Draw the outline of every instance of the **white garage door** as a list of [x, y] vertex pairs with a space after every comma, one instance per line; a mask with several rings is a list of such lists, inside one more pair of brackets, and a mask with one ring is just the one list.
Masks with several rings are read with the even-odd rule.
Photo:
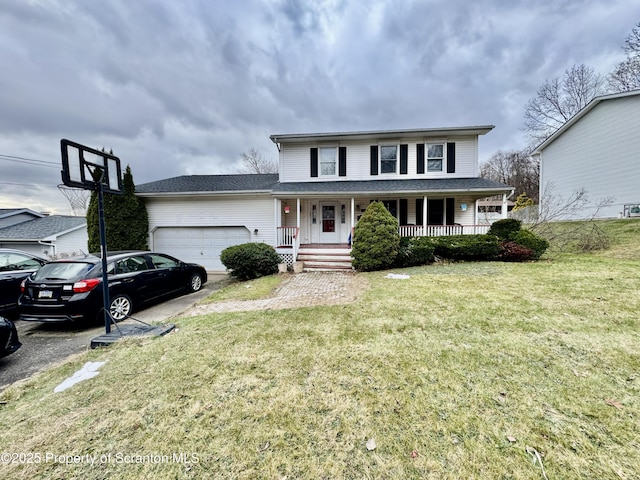
[[245, 227], [159, 227], [154, 233], [154, 250], [172, 255], [186, 262], [191, 262], [201, 264], [209, 271], [224, 271], [225, 267], [220, 261], [220, 253], [227, 247], [249, 242], [251, 238], [249, 230]]

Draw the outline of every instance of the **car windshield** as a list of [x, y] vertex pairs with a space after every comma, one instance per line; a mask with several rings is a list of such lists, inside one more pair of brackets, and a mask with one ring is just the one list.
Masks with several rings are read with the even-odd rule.
[[95, 264], [82, 262], [62, 262], [58, 263], [50, 263], [45, 265], [37, 272], [33, 278], [34, 281], [57, 280], [75, 280], [83, 276], [93, 268]]

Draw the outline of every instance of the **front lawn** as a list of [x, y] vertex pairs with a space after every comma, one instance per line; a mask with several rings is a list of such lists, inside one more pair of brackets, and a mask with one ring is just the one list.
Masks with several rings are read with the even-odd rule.
[[[393, 270], [411, 275], [408, 280], [385, 278], [386, 272], [366, 273], [368, 288], [355, 304], [213, 315], [178, 320], [179, 331], [162, 338], [129, 340], [105, 350], [91, 351], [0, 394], [0, 452], [39, 454], [41, 462], [2, 465], [3, 478], [102, 478], [370, 479], [545, 479], [637, 479], [640, 430], [640, 258], [629, 253], [637, 250], [640, 221], [619, 226], [628, 239], [604, 253], [561, 255], [535, 263], [459, 263]], [[106, 361], [98, 376], [61, 393], [53, 393], [54, 387], [88, 361]], [[70, 465], [62, 464], [63, 455], [89, 455]]]

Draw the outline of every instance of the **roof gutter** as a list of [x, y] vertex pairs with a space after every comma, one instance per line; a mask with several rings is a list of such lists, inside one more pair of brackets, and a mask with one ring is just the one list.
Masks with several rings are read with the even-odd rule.
[[56, 254], [56, 245], [53, 243], [49, 243], [39, 240], [38, 239], [38, 244], [42, 245], [43, 246], [51, 247], [53, 254], [49, 257], [55, 258]]

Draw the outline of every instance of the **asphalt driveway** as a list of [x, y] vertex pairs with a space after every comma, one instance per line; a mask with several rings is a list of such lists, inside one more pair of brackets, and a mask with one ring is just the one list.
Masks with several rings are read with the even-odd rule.
[[[15, 321], [22, 347], [15, 353], [4, 358], [0, 359], [0, 391], [17, 381], [27, 378], [36, 373], [63, 361], [72, 355], [84, 352], [90, 348], [91, 339], [104, 333], [104, 326], [84, 326], [66, 323], [55, 323], [25, 322]], [[155, 323], [169, 319], [188, 309], [215, 290], [219, 288], [226, 275], [211, 275], [207, 284], [198, 292], [174, 298], [134, 313], [134, 317], [146, 323]], [[131, 319], [122, 323], [135, 323]]]

